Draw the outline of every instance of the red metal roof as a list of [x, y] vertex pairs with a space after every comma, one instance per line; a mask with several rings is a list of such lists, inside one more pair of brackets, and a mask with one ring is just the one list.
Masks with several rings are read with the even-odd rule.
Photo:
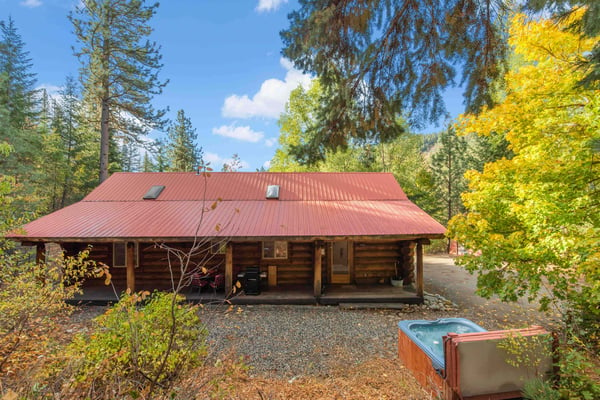
[[[407, 236], [436, 237], [445, 233], [445, 228], [409, 200], [391, 174], [383, 173], [212, 173], [208, 178], [192, 173], [118, 173], [113, 175], [81, 201], [25, 225], [25, 234], [11, 236], [25, 240], [43, 240], [66, 241], [70, 240], [131, 238], [155, 240], [193, 237], [199, 224], [198, 236], [230, 237], [234, 238], [269, 237], [321, 238], [354, 236], [395, 237]], [[156, 200], [142, 200], [143, 195], [154, 185], [164, 185], [165, 188]], [[267, 185], [280, 185], [280, 200], [265, 199]], [[214, 210], [210, 207], [218, 197], [222, 199]]]

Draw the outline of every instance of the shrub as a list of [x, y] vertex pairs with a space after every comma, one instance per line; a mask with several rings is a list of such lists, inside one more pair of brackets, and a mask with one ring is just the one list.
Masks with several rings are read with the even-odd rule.
[[124, 393], [150, 393], [155, 386], [165, 387], [179, 374], [202, 364], [206, 352], [205, 343], [207, 332], [197, 314], [196, 306], [179, 303], [184, 298], [170, 293], [155, 292], [151, 295], [147, 292], [133, 294], [125, 293], [117, 304], [95, 320], [96, 325], [90, 334], [77, 335], [68, 349], [75, 381], [68, 384], [77, 392], [83, 390], [88, 391], [87, 396], [92, 398], [118, 396]]

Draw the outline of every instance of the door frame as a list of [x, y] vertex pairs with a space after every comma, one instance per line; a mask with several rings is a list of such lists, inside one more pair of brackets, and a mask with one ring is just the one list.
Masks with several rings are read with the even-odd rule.
[[[337, 240], [339, 241], [329, 242], [329, 249], [329, 284], [351, 284], [354, 280], [354, 267], [353, 263], [354, 259], [354, 250], [353, 241], [349, 240]], [[347, 255], [346, 259], [347, 269], [347, 274], [334, 274], [333, 267], [334, 269], [334, 249], [336, 243], [346, 243], [347, 249]]]

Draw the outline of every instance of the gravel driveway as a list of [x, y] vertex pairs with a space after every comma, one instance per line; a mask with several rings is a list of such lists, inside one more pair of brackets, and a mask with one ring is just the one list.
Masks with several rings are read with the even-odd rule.
[[283, 377], [290, 379], [302, 376], [329, 376], [336, 368], [352, 366], [374, 358], [396, 359], [397, 355], [397, 322], [403, 319], [434, 319], [448, 317], [466, 317], [490, 330], [536, 323], [545, 324], [545, 318], [526, 305], [508, 305], [495, 300], [486, 301], [475, 295], [475, 280], [463, 270], [454, 266], [451, 257], [426, 257], [425, 262], [425, 290], [440, 294], [459, 305], [457, 309], [442, 311], [433, 310], [424, 306], [411, 306], [402, 311], [394, 310], [347, 310], [334, 306], [277, 306], [265, 305], [207, 308], [201, 313], [210, 333], [209, 339], [212, 358], [226, 354], [235, 357], [243, 357], [246, 364], [252, 367], [250, 374], [256, 376]]

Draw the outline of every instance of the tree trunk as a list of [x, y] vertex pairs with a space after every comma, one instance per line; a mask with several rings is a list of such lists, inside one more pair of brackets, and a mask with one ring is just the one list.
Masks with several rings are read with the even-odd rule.
[[100, 161], [99, 182], [101, 183], [108, 178], [109, 150], [109, 144], [110, 140], [109, 133], [109, 109], [107, 100], [102, 100], [101, 119], [101, 129], [100, 152]]

